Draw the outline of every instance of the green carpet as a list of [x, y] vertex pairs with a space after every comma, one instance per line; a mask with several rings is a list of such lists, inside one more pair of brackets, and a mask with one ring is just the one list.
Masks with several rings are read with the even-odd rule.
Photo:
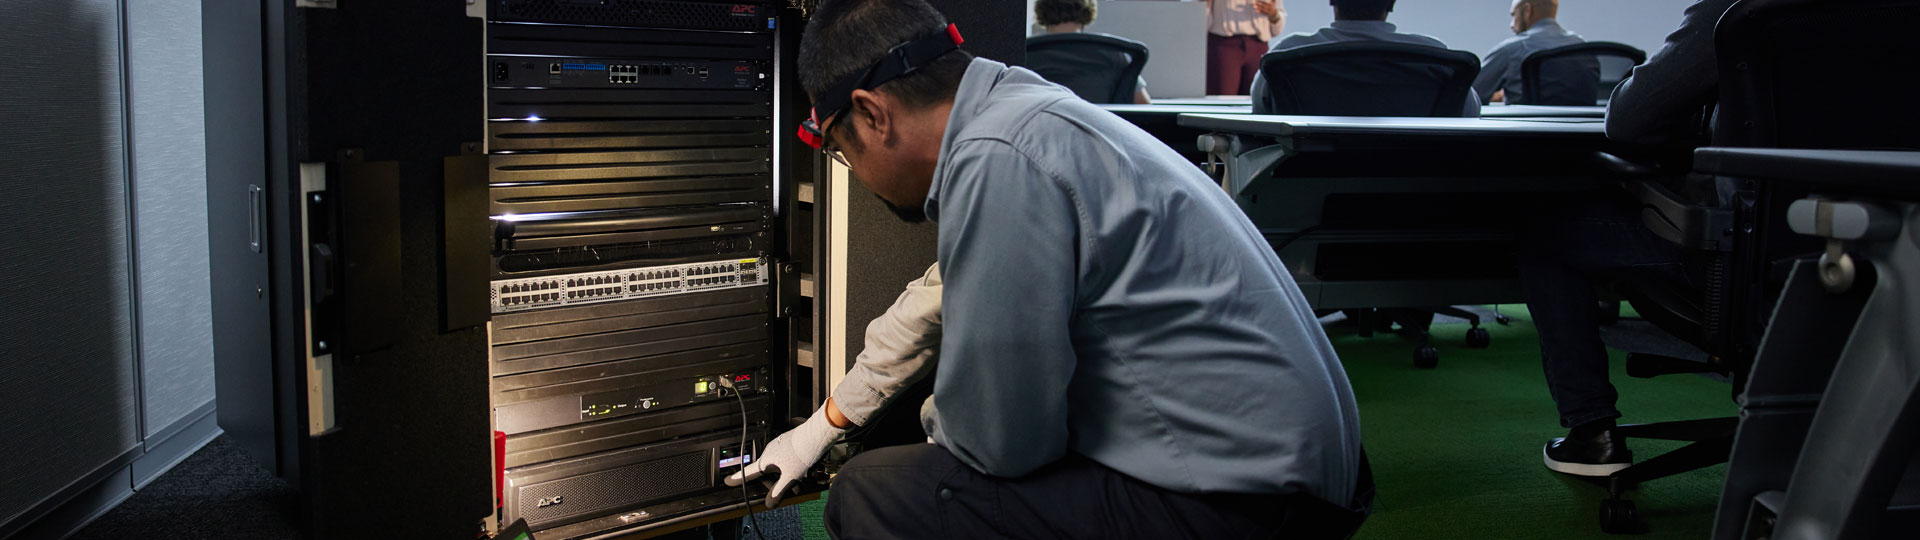
[[822, 522], [822, 518], [826, 503], [830, 493], [822, 493], [818, 499], [797, 505], [803, 535], [808, 540], [828, 540], [829, 536]]
[[[1360, 404], [1364, 439], [1380, 485], [1375, 512], [1357, 536], [1363, 540], [1408, 539], [1609, 538], [1598, 530], [1597, 507], [1605, 495], [1603, 487], [1550, 472], [1541, 465], [1540, 448], [1547, 439], [1564, 433], [1544, 385], [1535, 333], [1522, 306], [1503, 306], [1501, 311], [1515, 317], [1511, 327], [1487, 322], [1494, 344], [1484, 351], [1464, 348], [1465, 324], [1437, 325], [1433, 328], [1442, 357], [1438, 370], [1414, 369], [1409, 342], [1390, 333], [1362, 339], [1349, 329], [1333, 328], [1328, 331], [1347, 369]], [[1702, 377], [1681, 375], [1650, 379], [1629, 379], [1620, 364], [1624, 355], [1615, 352], [1613, 373], [1625, 422], [1647, 422], [1733, 415], [1737, 410], [1728, 397], [1728, 385]], [[1725, 467], [1718, 466], [1645, 484], [1630, 494], [1652, 533], [1638, 538], [1702, 538], [1708, 535]], [[801, 506], [800, 514], [807, 539], [827, 538], [819, 520], [825, 497]], [[1632, 448], [1642, 460], [1679, 444], [1635, 439]]]

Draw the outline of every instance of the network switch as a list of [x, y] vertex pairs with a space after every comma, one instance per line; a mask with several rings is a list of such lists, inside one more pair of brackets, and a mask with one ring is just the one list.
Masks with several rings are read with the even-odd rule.
[[760, 258], [627, 269], [496, 281], [491, 284], [491, 307], [495, 313], [674, 295], [697, 292], [763, 286], [769, 281]]

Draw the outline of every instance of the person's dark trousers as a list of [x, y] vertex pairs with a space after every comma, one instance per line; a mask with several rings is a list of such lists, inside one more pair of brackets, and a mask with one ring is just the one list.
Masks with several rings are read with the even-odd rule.
[[[1019, 479], [997, 478], [980, 473], [935, 444], [917, 444], [863, 452], [841, 468], [830, 489], [823, 522], [832, 537], [843, 540], [894, 539], [1062, 538], [1123, 539], [1348, 538], [1366, 515], [1304, 495], [1187, 494], [1172, 492], [1137, 480], [1076, 454]], [[1362, 473], [1364, 498], [1371, 502], [1371, 474]]]
[[1610, 279], [1630, 274], [1646, 279], [1684, 280], [1682, 253], [1679, 247], [1654, 235], [1645, 226], [1634, 202], [1623, 196], [1551, 201], [1544, 205], [1517, 234], [1517, 260], [1525, 297], [1538, 334], [1546, 380], [1563, 426], [1570, 428], [1622, 416], [1616, 407], [1617, 393], [1608, 378], [1609, 368], [1607, 352], [1600, 338], [1596, 285]]
[[1267, 51], [1268, 45], [1254, 36], [1220, 36], [1209, 33], [1207, 39], [1207, 95], [1244, 95], [1248, 93], [1253, 77], [1258, 71], [1261, 58]]

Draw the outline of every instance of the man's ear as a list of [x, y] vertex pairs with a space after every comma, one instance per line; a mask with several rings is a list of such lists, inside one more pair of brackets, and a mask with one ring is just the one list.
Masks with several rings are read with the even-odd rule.
[[[857, 115], [856, 125], [872, 137], [871, 141], [883, 143], [890, 140], [894, 135], [891, 131], [892, 123], [892, 102], [884, 97], [869, 90], [854, 90], [851, 96], [851, 106], [865, 111], [865, 115]], [[849, 115], [849, 118], [856, 118], [856, 115]]]

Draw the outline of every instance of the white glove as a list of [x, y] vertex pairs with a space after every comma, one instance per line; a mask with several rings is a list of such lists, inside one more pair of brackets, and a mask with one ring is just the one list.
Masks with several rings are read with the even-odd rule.
[[793, 483], [804, 477], [806, 473], [847, 430], [835, 427], [828, 421], [824, 407], [819, 409], [804, 423], [772, 440], [754, 460], [740, 471], [725, 478], [726, 485], [736, 487], [747, 481], [759, 478], [768, 471], [777, 476], [777, 481], [764, 483], [771, 487], [765, 506], [773, 508]]

